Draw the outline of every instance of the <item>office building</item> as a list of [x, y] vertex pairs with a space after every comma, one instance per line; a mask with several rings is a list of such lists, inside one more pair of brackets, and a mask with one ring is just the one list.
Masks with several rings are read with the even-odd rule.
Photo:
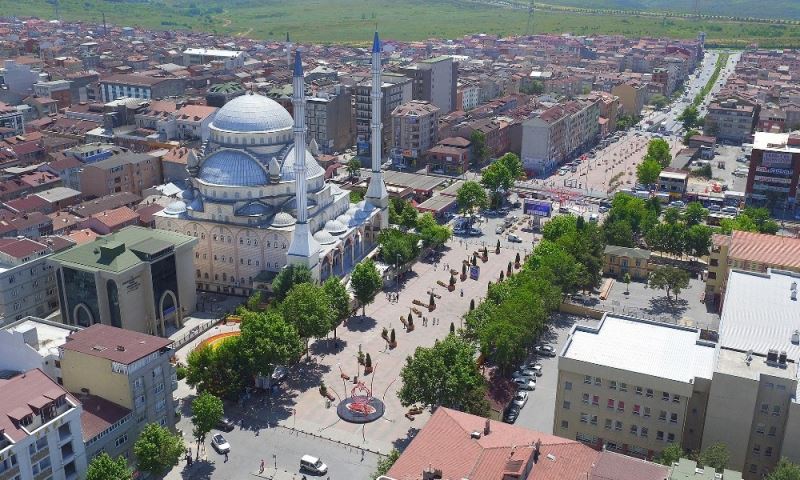
[[412, 79], [412, 98], [416, 100], [427, 101], [439, 108], [442, 113], [446, 114], [461, 107], [460, 105], [456, 105], [458, 82], [458, 64], [451, 56], [440, 56], [421, 61], [411, 66], [400, 68], [398, 72]]
[[701, 339], [698, 329], [637, 319], [630, 317], [606, 314], [596, 327], [576, 325], [558, 357], [558, 380], [553, 432], [559, 436], [580, 441], [592, 446], [651, 460], [671, 443], [681, 444], [685, 449], [699, 450], [706, 411], [705, 407], [714, 368], [715, 344]]
[[755, 132], [750, 159], [750, 164], [745, 191], [747, 204], [752, 205], [783, 209], [792, 207], [798, 199], [798, 182], [800, 178], [800, 133], [777, 133]]
[[425, 152], [435, 146], [438, 140], [438, 122], [440, 111], [439, 107], [430, 102], [413, 100], [395, 108], [391, 113], [392, 129], [392, 159], [402, 166], [413, 168], [418, 167], [418, 161], [424, 156]]
[[24, 372], [2, 371], [0, 385], [0, 478], [12, 480], [36, 480], [41, 479], [64, 480], [79, 480], [85, 475], [87, 464], [82, 436], [81, 417], [81, 404], [63, 388], [37, 368]]
[[227, 71], [228, 70], [244, 67], [245, 51], [198, 48], [187, 48], [183, 53], [183, 66], [199, 65], [203, 65], [215, 62], [221, 63]]
[[58, 309], [58, 302], [55, 272], [47, 260], [49, 256], [72, 246], [75, 243], [62, 237], [42, 237], [37, 240], [25, 238], [0, 238], [0, 327], [27, 316], [43, 317]]
[[96, 403], [107, 410], [109, 416], [104, 423], [116, 432], [112, 435], [99, 435], [103, 432], [95, 424], [87, 433], [87, 453], [100, 451], [99, 445], [109, 445], [107, 452], [112, 456], [120, 454], [133, 458], [130, 453], [139, 434], [146, 424], [155, 423], [174, 430], [176, 405], [172, 393], [177, 386], [174, 368], [169, 359], [174, 353], [171, 340], [104, 325], [96, 324], [72, 334], [60, 348], [61, 356], [61, 367], [64, 387], [79, 398]]
[[174, 232], [130, 226], [116, 232], [51, 256], [49, 261], [55, 266], [62, 320], [64, 324], [86, 327], [99, 323], [135, 331], [167, 336], [181, 327], [183, 317], [196, 307], [196, 294], [193, 281], [193, 267], [192, 248], [199, 242], [196, 238]]
[[157, 157], [144, 153], [125, 152], [100, 161], [85, 165], [79, 173], [79, 181], [83, 195], [88, 198], [100, 197], [114, 193], [128, 192], [141, 196], [143, 191], [151, 187], [162, 183], [161, 163]]
[[333, 93], [321, 93], [316, 96], [307, 99], [306, 117], [309, 139], [315, 139], [321, 153], [330, 154], [343, 151], [352, 145], [354, 138], [354, 130], [352, 96], [343, 86], [338, 86]]
[[159, 77], [131, 74], [116, 74], [99, 80], [99, 87], [103, 103], [110, 102], [122, 97], [137, 99], [158, 99], [182, 95], [185, 89], [185, 80], [181, 78]]
[[[381, 119], [382, 157], [388, 154], [391, 143], [391, 112], [397, 107], [412, 100], [412, 83], [411, 79], [400, 74], [388, 73], [383, 73], [381, 89]], [[371, 131], [370, 127], [372, 115], [371, 98], [371, 81], [366, 81], [357, 85], [354, 90], [355, 99], [354, 104], [358, 155], [368, 158], [371, 154]]]
[[704, 135], [714, 136], [719, 140], [740, 143], [749, 141], [756, 123], [760, 110], [758, 105], [733, 98], [719, 101], [713, 101], [708, 106], [703, 127]]

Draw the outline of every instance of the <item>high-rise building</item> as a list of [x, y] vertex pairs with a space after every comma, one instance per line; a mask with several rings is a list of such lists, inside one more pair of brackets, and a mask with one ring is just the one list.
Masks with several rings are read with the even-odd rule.
[[[391, 112], [398, 106], [412, 100], [412, 82], [410, 78], [397, 73], [381, 73], [381, 119], [382, 128], [381, 133], [382, 157], [388, 154], [391, 141]], [[371, 93], [372, 81], [367, 81], [355, 86], [355, 118], [358, 155], [366, 157], [371, 156], [371, 129], [372, 107]]]
[[438, 142], [438, 122], [440, 109], [432, 103], [425, 101], [414, 100], [399, 106], [392, 113], [392, 157], [398, 164], [413, 168], [418, 167], [418, 160], [422, 158], [426, 152]]
[[414, 100], [423, 100], [436, 105], [444, 115], [462, 107], [456, 104], [458, 81], [458, 63], [449, 56], [440, 56], [423, 60], [414, 65], [398, 69], [400, 73], [412, 79], [413, 83], [412, 95]]
[[777, 133], [755, 132], [750, 165], [745, 192], [748, 205], [766, 206], [774, 208], [787, 209], [793, 208], [798, 199], [798, 182], [800, 182], [800, 136], [796, 133]]
[[337, 86], [332, 93], [321, 93], [306, 100], [306, 119], [309, 137], [315, 140], [322, 153], [331, 154], [335, 152], [340, 152], [352, 145], [354, 137], [354, 130], [352, 100], [352, 95], [342, 86]]

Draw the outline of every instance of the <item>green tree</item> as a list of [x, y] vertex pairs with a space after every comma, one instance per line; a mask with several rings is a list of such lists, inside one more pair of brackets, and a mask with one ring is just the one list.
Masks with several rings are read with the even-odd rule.
[[629, 286], [631, 282], [632, 279], [631, 278], [630, 273], [626, 272], [623, 276], [623, 281], [626, 285], [626, 294], [629, 294]]
[[700, 135], [701, 133], [699, 130], [695, 129], [689, 129], [686, 133], [683, 138], [683, 142], [685, 145], [689, 145], [689, 142], [691, 138], [697, 135]]
[[666, 224], [673, 225], [677, 224], [681, 219], [682, 215], [680, 209], [676, 207], [668, 207], [663, 214], [663, 219]]
[[417, 224], [417, 231], [420, 237], [426, 245], [436, 248], [440, 247], [446, 243], [452, 236], [452, 230], [447, 225], [439, 225], [438, 223], [430, 212], [426, 212], [419, 217]]
[[699, 113], [697, 108], [693, 105], [688, 105], [683, 111], [678, 118], [678, 120], [682, 121], [683, 127], [688, 130], [696, 126], [699, 118]]
[[676, 255], [682, 255], [685, 247], [685, 230], [682, 225], [675, 223], [669, 223], [665, 222], [657, 225], [649, 230], [645, 236], [648, 246], [653, 250]]
[[674, 463], [678, 461], [684, 456], [684, 452], [681, 446], [677, 443], [670, 444], [655, 458], [655, 462], [664, 465], [671, 467]]
[[711, 445], [701, 452], [698, 460], [701, 465], [711, 467], [720, 472], [727, 467], [730, 459], [730, 454], [726, 445], [722, 443], [716, 443]]
[[782, 458], [777, 466], [766, 478], [766, 480], [800, 480], [800, 465], [794, 464], [790, 462], [785, 458]]
[[356, 157], [352, 157], [346, 165], [346, 169], [349, 177], [351, 181], [355, 177], [360, 173], [361, 163]]
[[334, 313], [326, 295], [321, 287], [305, 283], [294, 286], [290, 291], [280, 306], [284, 319], [295, 327], [299, 336], [304, 340], [307, 351], [310, 337], [320, 337], [325, 335], [333, 328]]
[[278, 302], [282, 301], [294, 286], [303, 283], [313, 283], [313, 277], [308, 267], [303, 265], [289, 264], [279, 272], [273, 280], [272, 285], [273, 294]]
[[208, 345], [196, 348], [187, 357], [187, 372], [186, 380], [189, 385], [197, 388], [197, 392], [208, 392], [217, 396], [233, 399], [237, 398], [244, 384], [244, 377], [247, 373], [247, 363], [245, 358], [239, 354], [240, 337], [229, 337], [215, 345]]
[[689, 286], [689, 277], [688, 273], [681, 269], [669, 266], [663, 266], [655, 269], [651, 274], [649, 280], [649, 284], [650, 288], [659, 289], [664, 289], [668, 298], [670, 298], [670, 291], [674, 291], [677, 299], [680, 291]]
[[580, 284], [580, 279], [585, 273], [581, 265], [561, 245], [549, 240], [542, 240], [536, 247], [529, 262], [534, 269], [541, 268], [547, 268], [554, 276], [554, 283], [561, 291], [563, 295], [568, 295], [576, 292]]
[[400, 198], [391, 198], [389, 202], [389, 222], [392, 224], [399, 225], [408, 229], [417, 228], [418, 211], [407, 201]]
[[497, 160], [497, 162], [503, 165], [508, 171], [511, 177], [512, 182], [519, 179], [524, 178], [524, 173], [525, 175], [523, 164], [519, 156], [513, 153], [507, 153]]
[[684, 219], [688, 227], [689, 226], [696, 225], [701, 223], [707, 218], [709, 211], [699, 202], [695, 201], [687, 204], [684, 214]]
[[259, 308], [263, 300], [263, 293], [259, 290], [257, 290], [249, 296], [247, 300], [246, 305], [247, 309], [251, 311], [257, 311]]
[[218, 423], [221, 419], [224, 413], [223, 404], [219, 398], [204, 391], [192, 401], [192, 414], [193, 434], [198, 444], [197, 453], [197, 458], [199, 458], [200, 445], [204, 442], [207, 435]]
[[665, 107], [669, 103], [669, 99], [663, 95], [659, 94], [654, 94], [650, 99], [649, 103], [655, 107], [656, 109], [660, 109]]
[[374, 263], [371, 259], [366, 259], [355, 266], [350, 280], [356, 300], [362, 305], [362, 315], [365, 315], [365, 306], [373, 302], [376, 295], [382, 289], [383, 285], [381, 276]]
[[418, 347], [412, 356], [408, 357], [400, 373], [403, 384], [397, 395], [405, 407], [415, 403], [430, 404], [458, 409], [477, 415], [485, 415], [487, 411], [473, 411], [469, 408], [473, 402], [474, 397], [484, 397], [486, 390], [485, 380], [478, 369], [474, 359], [474, 347], [464, 340], [454, 335], [450, 335], [441, 341], [437, 341], [432, 348]]
[[110, 457], [106, 452], [103, 452], [93, 458], [89, 464], [86, 475], [86, 480], [132, 480], [132, 470], [129, 468], [125, 457], [120, 456], [115, 459]]
[[634, 247], [634, 240], [633, 231], [629, 221], [621, 219], [611, 222], [605, 222], [603, 225], [603, 231], [605, 242], [606, 244], [627, 247]]
[[668, 143], [663, 139], [657, 138], [649, 141], [648, 149], [644, 159], [651, 158], [659, 162], [663, 169], [669, 167], [672, 159]]
[[159, 475], [164, 473], [170, 468], [176, 465], [185, 450], [183, 439], [166, 428], [154, 423], [149, 423], [142, 431], [134, 445], [134, 452], [139, 470], [154, 475]]
[[634, 235], [637, 237], [645, 233], [657, 223], [660, 210], [660, 206], [657, 200], [651, 201], [646, 201], [625, 193], [619, 193], [614, 196], [611, 208], [607, 214], [605, 222], [606, 224], [620, 220], [624, 220], [628, 222]]
[[488, 155], [488, 150], [486, 144], [485, 134], [478, 130], [473, 130], [470, 136], [471, 148], [473, 164], [479, 164], [485, 161]]
[[240, 339], [240, 351], [246, 360], [249, 374], [268, 377], [272, 375], [275, 366], [292, 363], [298, 359], [302, 353], [303, 346], [296, 328], [274, 309], [266, 312], [246, 313], [242, 319]]
[[404, 265], [416, 259], [419, 254], [419, 242], [420, 238], [415, 234], [405, 232], [395, 229], [383, 229], [378, 236], [378, 243], [380, 247], [380, 253], [381, 257], [386, 264], [393, 265], [397, 263]]
[[686, 229], [685, 236], [685, 253], [696, 257], [700, 257], [710, 254], [711, 240], [713, 232], [712, 228], [703, 224], [695, 224]]
[[345, 285], [341, 282], [339, 278], [332, 276], [325, 281], [322, 286], [324, 292], [327, 296], [333, 312], [334, 326], [334, 337], [336, 337], [336, 327], [349, 316], [351, 311], [350, 302], [350, 295]]
[[641, 184], [646, 185], [651, 185], [657, 183], [662, 169], [661, 163], [652, 158], [646, 157], [636, 168], [637, 181]]
[[488, 207], [488, 198], [485, 190], [479, 183], [472, 181], [465, 181], [461, 187], [457, 190], [457, 203], [461, 212], [466, 214], [470, 214], [477, 208], [482, 209]]
[[400, 452], [396, 449], [392, 449], [392, 451], [386, 456], [381, 458], [378, 462], [377, 468], [375, 473], [370, 478], [378, 478], [385, 475], [391, 468], [400, 456]]

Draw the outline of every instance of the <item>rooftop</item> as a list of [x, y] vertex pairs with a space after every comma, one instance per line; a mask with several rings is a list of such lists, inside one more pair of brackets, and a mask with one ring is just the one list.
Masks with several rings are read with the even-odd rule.
[[83, 409], [81, 416], [81, 423], [82, 427], [83, 441], [87, 442], [101, 433], [131, 413], [131, 410], [115, 403], [95, 395], [73, 393], [74, 396], [78, 398], [82, 405]]
[[790, 360], [796, 362], [800, 356], [800, 345], [792, 342], [792, 335], [800, 326], [797, 320], [800, 309], [800, 300], [792, 300], [791, 293], [792, 285], [800, 289], [800, 274], [770, 269], [767, 273], [746, 272], [734, 269], [730, 272], [724, 298], [719, 330], [719, 342], [721, 346], [745, 352], [749, 350], [764, 355], [771, 349], [786, 351]]
[[769, 266], [775, 266], [783, 268], [800, 269], [800, 239], [782, 236], [740, 231], [736, 230], [732, 232], [730, 246], [729, 257], [736, 260], [762, 264]]
[[611, 245], [607, 245], [604, 250], [604, 254], [634, 258], [641, 259], [649, 259], [651, 255], [651, 251], [643, 249]]
[[715, 351], [714, 344], [700, 340], [698, 330], [670, 324], [655, 322], [629, 317], [607, 314], [597, 326], [575, 325], [561, 353], [561, 357], [671, 380], [683, 383], [693, 382], [695, 378], [711, 379], [713, 371]]
[[696, 480], [742, 480], [742, 473], [726, 469], [723, 472], [722, 477], [716, 477], [714, 468], [697, 468], [697, 462], [686, 458], [681, 458], [678, 462], [674, 464], [669, 480], [687, 480], [691, 479]]
[[83, 330], [76, 332], [69, 336], [62, 348], [67, 351], [73, 351], [128, 365], [148, 355], [168, 347], [172, 344], [172, 340], [102, 324], [95, 324]]
[[[0, 380], [0, 430], [15, 443], [30, 435], [30, 432], [34, 431], [56, 417], [48, 418], [43, 422], [38, 419], [40, 415], [35, 415], [32, 406], [42, 407], [55, 400], [67, 396], [68, 392], [48, 377], [40, 369], [33, 369], [5, 380]], [[24, 427], [17, 421], [31, 414], [36, 418], [32, 423]], [[57, 417], [73, 406], [66, 402], [65, 408], [59, 408], [55, 413]], [[74, 399], [69, 399], [74, 403]]]
[[4, 326], [4, 330], [10, 333], [23, 335], [25, 343], [38, 352], [41, 356], [45, 357], [51, 354], [56, 354], [58, 350], [52, 351], [64, 343], [69, 335], [79, 329], [78, 327], [70, 326], [30, 316]]
[[796, 134], [782, 133], [755, 132], [754, 137], [753, 148], [761, 150], [780, 151], [794, 153], [800, 153], [800, 142]]

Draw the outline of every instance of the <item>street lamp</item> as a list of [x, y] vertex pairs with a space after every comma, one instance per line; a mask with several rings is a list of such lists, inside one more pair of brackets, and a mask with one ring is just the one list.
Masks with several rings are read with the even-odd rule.
[[400, 254], [398, 254], [400, 253], [396, 254], [396, 286], [399, 292], [399, 272]]

